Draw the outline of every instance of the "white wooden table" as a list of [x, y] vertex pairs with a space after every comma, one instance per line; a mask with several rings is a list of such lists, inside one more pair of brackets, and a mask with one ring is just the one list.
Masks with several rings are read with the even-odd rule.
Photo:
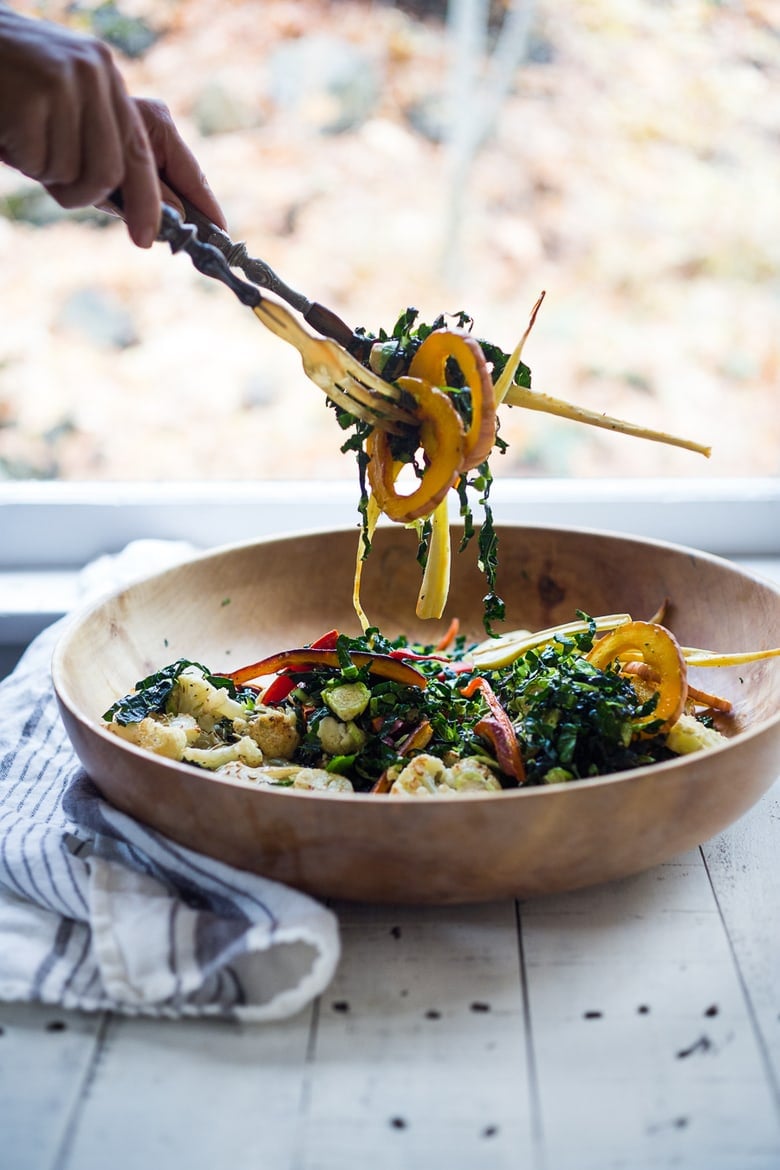
[[[286, 1023], [244, 1028], [233, 1024], [156, 1022], [74, 1014], [33, 1006], [0, 1004], [0, 1169], [5, 1170], [223, 1170], [439, 1170], [656, 1170], [778, 1170], [780, 1160], [780, 788], [776, 788], [741, 821], [701, 848], [647, 873], [599, 888], [540, 900], [440, 909], [337, 904], [344, 954], [331, 988], [310, 1009]], [[780, 574], [777, 561], [758, 567]]]

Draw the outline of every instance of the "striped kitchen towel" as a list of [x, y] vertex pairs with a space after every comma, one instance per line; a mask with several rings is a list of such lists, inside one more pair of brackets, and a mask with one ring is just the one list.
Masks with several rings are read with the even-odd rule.
[[[339, 958], [338, 924], [331, 911], [302, 893], [187, 850], [114, 809], [98, 794], [75, 757], [61, 721], [51, 683], [50, 660], [62, 623], [55, 623], [33, 642], [12, 674], [0, 684], [0, 999], [33, 1001], [86, 1010], [108, 1010], [165, 1017], [219, 1016], [255, 1022], [277, 1019], [297, 1013], [329, 984]], [[133, 577], [142, 568], [151, 571], [182, 556], [182, 549], [159, 542], [138, 542], [116, 558], [104, 558], [85, 573], [86, 600]]]

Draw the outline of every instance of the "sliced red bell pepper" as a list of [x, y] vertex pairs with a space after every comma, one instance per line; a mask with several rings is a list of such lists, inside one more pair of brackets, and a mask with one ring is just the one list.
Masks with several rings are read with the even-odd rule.
[[[258, 677], [284, 672], [305, 673], [322, 667], [339, 669], [342, 662], [335, 650], [312, 647], [303, 647], [283, 651], [232, 672], [225, 675], [239, 686]], [[350, 655], [351, 662], [358, 667], [367, 667], [370, 673], [404, 685], [425, 688], [428, 680], [419, 671], [405, 662], [386, 655], [367, 652], [355, 652]]]
[[336, 648], [339, 635], [338, 629], [332, 629], [319, 637], [311, 643], [311, 648], [332, 650]]
[[449, 657], [445, 655], [432, 653], [431, 654], [419, 653], [403, 648], [398, 648], [390, 651], [388, 656], [396, 659], [414, 661], [435, 661], [450, 662]]
[[262, 702], [265, 704], [277, 704], [283, 702], [289, 695], [295, 687], [295, 682], [287, 673], [282, 673], [277, 675], [265, 690], [262, 695]]
[[495, 751], [497, 761], [503, 772], [515, 778], [519, 786], [525, 782], [525, 769], [516, 735], [510, 719], [486, 679], [477, 675], [461, 691], [465, 698], [471, 697], [478, 690], [482, 691], [491, 713], [490, 717], [480, 720], [475, 726], [475, 732], [489, 740]]
[[[271, 704], [283, 702], [289, 695], [295, 687], [295, 682], [284, 672], [279, 674], [269, 685], [263, 693], [262, 703]], [[311, 643], [311, 648], [332, 650], [336, 648], [339, 631], [334, 629], [325, 633]]]

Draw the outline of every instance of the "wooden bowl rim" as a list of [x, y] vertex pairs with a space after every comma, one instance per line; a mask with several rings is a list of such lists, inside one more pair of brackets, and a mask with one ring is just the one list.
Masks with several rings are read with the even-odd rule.
[[[103, 608], [113, 604], [126, 593], [176, 572], [183, 567], [215, 560], [272, 543], [293, 542], [313, 537], [355, 535], [358, 528], [342, 526], [334, 529], [312, 528], [240, 541], [197, 552], [177, 564], [140, 576], [76, 610], [69, 615], [52, 653], [51, 664], [52, 683], [59, 702], [79, 722], [121, 752], [169, 770], [235, 788], [255, 792], [266, 798], [294, 798], [351, 804], [357, 801], [381, 806], [388, 800], [417, 809], [423, 804], [435, 807], [442, 803], [494, 804], [513, 799], [557, 798], [566, 793], [673, 774], [695, 760], [702, 760], [701, 751], [655, 764], [566, 783], [504, 790], [490, 793], [444, 794], [429, 802], [412, 800], [402, 801], [387, 794], [299, 791], [257, 785], [234, 777], [224, 777], [186, 763], [155, 755], [113, 735], [100, 723], [80, 710], [71, 699], [65, 680], [65, 659], [71, 642], [83, 625]], [[510, 523], [497, 525], [498, 532], [509, 530], [615, 539], [706, 560], [718, 567], [752, 582], [780, 597], [780, 585], [721, 556], [673, 542], [584, 526]], [[754, 727], [738, 732], [725, 743], [706, 750], [707, 758], [715, 758], [734, 747], [766, 734], [780, 722], [779, 711]], [[455, 531], [463, 526], [452, 524]]]

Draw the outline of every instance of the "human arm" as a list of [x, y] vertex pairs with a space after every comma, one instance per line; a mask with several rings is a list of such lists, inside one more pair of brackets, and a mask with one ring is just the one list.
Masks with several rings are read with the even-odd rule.
[[22, 16], [0, 2], [0, 160], [41, 183], [58, 203], [66, 208], [105, 204], [112, 191], [122, 188], [124, 215], [131, 238], [138, 246], [149, 247], [157, 236], [162, 198], [178, 205], [177, 194], [186, 198], [219, 227], [225, 228], [224, 216], [195, 158], [179, 134], [167, 107], [161, 102], [130, 97], [109, 49], [100, 41], [47, 22]]

